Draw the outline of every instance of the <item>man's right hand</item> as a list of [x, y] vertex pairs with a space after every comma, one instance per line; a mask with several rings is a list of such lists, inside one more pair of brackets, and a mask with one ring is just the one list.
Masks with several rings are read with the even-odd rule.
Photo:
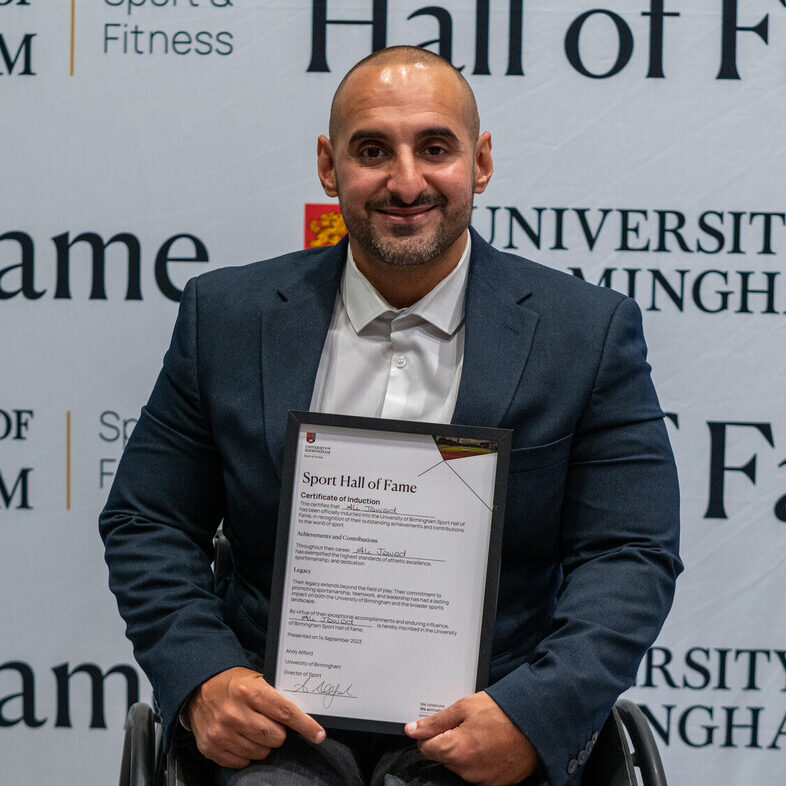
[[186, 707], [187, 716], [199, 750], [204, 756], [225, 767], [240, 768], [249, 764], [251, 760], [265, 759], [273, 748], [281, 747], [285, 739], [287, 727], [299, 733], [305, 738], [315, 743], [323, 742], [326, 732], [317, 722], [265, 681], [262, 674], [243, 667], [233, 667], [218, 674], [204, 682], [195, 690]]

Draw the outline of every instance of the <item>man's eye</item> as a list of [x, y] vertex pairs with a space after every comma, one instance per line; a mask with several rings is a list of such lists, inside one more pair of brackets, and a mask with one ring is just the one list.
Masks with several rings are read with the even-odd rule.
[[431, 145], [425, 148], [425, 154], [430, 157], [438, 157], [444, 155], [446, 151], [442, 145]]
[[377, 146], [367, 146], [360, 151], [361, 157], [365, 159], [376, 159], [380, 158], [383, 154], [382, 149]]

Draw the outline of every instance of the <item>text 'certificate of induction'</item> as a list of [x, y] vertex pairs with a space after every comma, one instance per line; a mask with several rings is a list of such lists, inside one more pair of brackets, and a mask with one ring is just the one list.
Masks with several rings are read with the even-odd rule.
[[487, 685], [496, 604], [511, 431], [291, 411], [288, 424], [266, 656], [266, 677], [277, 689], [326, 726], [401, 734], [405, 722], [432, 714]]

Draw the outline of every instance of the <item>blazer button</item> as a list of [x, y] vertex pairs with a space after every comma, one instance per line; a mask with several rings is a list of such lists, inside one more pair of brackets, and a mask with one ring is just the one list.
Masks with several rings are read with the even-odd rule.
[[591, 741], [593, 745], [596, 743], [599, 736], [598, 732], [594, 732], [591, 738]]
[[577, 757], [578, 764], [583, 766], [586, 762], [589, 754], [584, 750], [582, 750]]
[[569, 763], [567, 769], [568, 774], [572, 775], [578, 768], [578, 762], [576, 759], [572, 759]]
[[589, 754], [592, 750], [594, 746], [592, 740], [589, 740], [586, 745], [584, 750]]

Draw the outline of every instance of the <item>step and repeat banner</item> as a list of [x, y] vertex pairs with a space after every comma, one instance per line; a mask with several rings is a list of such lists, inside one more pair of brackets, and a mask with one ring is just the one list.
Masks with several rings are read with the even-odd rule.
[[477, 200], [472, 224], [495, 245], [630, 295], [641, 305], [654, 373], [678, 460], [682, 489], [684, 573], [669, 621], [641, 666], [631, 697], [646, 708], [673, 784], [751, 784], [780, 782], [786, 746], [786, 348], [786, 2], [782, 0], [439, 0], [438, 4], [388, 0], [0, 0], [0, 544], [0, 757], [3, 783], [112, 783], [117, 776], [127, 704], [150, 696], [109, 593], [96, 522], [124, 446], [157, 375], [185, 281], [203, 271], [269, 257], [300, 247], [335, 242], [344, 229], [337, 207], [322, 194], [315, 171], [316, 136], [326, 130], [330, 98], [346, 68], [377, 46], [422, 43], [460, 66], [477, 94], [483, 128], [492, 132], [496, 171], [488, 191]]

